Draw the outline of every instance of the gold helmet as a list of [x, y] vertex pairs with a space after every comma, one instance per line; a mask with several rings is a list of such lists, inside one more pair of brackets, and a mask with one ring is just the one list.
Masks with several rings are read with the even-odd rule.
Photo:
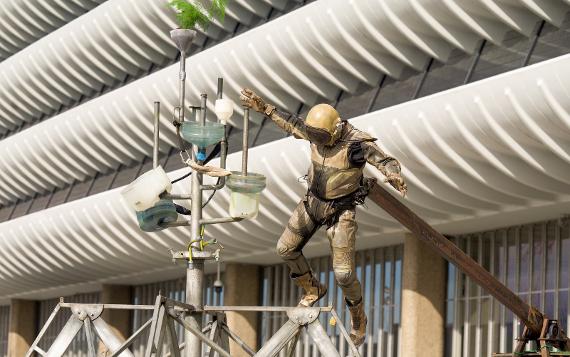
[[310, 141], [316, 144], [333, 145], [339, 137], [342, 130], [342, 121], [337, 111], [331, 106], [327, 104], [318, 104], [311, 108], [311, 109], [307, 115], [305, 122], [308, 136]]

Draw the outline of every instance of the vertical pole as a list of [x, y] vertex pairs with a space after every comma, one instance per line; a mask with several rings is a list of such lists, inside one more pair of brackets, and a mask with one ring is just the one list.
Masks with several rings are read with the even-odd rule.
[[242, 158], [242, 175], [246, 176], [247, 174], [248, 151], [249, 129], [249, 108], [244, 108], [243, 131], [243, 135]]
[[160, 109], [160, 102], [156, 101], [158, 102], [154, 102], [154, 135], [153, 140], [154, 138], [153, 145], [153, 168], [157, 168], [158, 167], [159, 145], [159, 135]]
[[181, 50], [180, 64], [179, 83], [179, 91], [180, 95], [179, 100], [179, 123], [182, 123], [184, 121], [185, 103], [185, 84], [186, 74], [185, 70], [186, 58], [186, 52], [183, 50]]
[[[188, 262], [187, 272], [186, 293], [186, 303], [195, 306], [200, 309], [203, 307], [204, 269], [204, 261], [199, 259], [195, 259]], [[203, 178], [197, 171], [192, 176], [192, 185], [191, 189], [192, 199], [191, 233], [192, 249], [199, 249], [199, 245], [201, 226], [199, 222], [202, 217], [202, 189], [201, 189]], [[202, 350], [200, 338], [189, 331], [185, 329], [185, 339], [186, 345], [184, 352], [184, 357], [201, 357]], [[198, 331], [202, 331], [202, 313], [192, 313], [186, 316], [186, 320]], [[201, 94], [201, 113], [199, 121], [201, 125], [205, 125], [206, 113], [206, 102], [207, 98], [206, 94]], [[193, 145], [192, 156], [195, 161], [198, 149], [198, 145]]]
[[[221, 142], [220, 165], [221, 168], [226, 168], [227, 151], [228, 145], [227, 141], [228, 135], [228, 125], [224, 123], [224, 136]], [[223, 99], [223, 78], [219, 77], [218, 80], [217, 95], [217, 99]], [[220, 185], [225, 185], [226, 180], [225, 176], [220, 179]]]
[[219, 77], [218, 79], [217, 86], [217, 99], [222, 99], [223, 93], [223, 78]]

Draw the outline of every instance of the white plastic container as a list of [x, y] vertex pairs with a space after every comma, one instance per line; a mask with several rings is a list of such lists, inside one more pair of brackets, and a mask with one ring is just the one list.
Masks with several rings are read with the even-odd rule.
[[121, 191], [121, 194], [129, 206], [138, 212], [144, 211], [154, 206], [160, 199], [160, 195], [165, 192], [170, 192], [172, 188], [172, 185], [170, 180], [161, 166], [160, 166], [143, 174]]
[[227, 99], [217, 99], [215, 103], [215, 113], [218, 119], [221, 124], [225, 125], [227, 124], [227, 120], [231, 117], [234, 111], [234, 105], [232, 101]]
[[254, 218], [258, 215], [260, 194], [266, 186], [266, 177], [260, 174], [253, 173], [249, 173], [245, 176], [238, 172], [232, 172], [227, 181], [227, 187], [231, 190], [229, 213], [231, 217], [238, 218], [246, 218], [250, 219]]

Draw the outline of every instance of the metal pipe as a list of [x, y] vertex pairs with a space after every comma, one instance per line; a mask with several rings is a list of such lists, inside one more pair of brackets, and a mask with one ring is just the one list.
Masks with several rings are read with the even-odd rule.
[[242, 175], [247, 176], [247, 172], [248, 166], [247, 168], [248, 158], [248, 152], [249, 130], [249, 108], [244, 108], [243, 131], [242, 155]]
[[222, 99], [223, 95], [223, 79], [222, 77], [218, 77], [217, 88], [217, 99]]
[[[196, 337], [198, 344], [201, 350], [201, 341], [202, 341], [209, 346], [214, 350], [220, 354], [220, 356], [227, 357], [231, 357], [230, 354], [223, 349], [216, 343], [211, 340], [204, 334], [199, 330], [198, 330], [193, 326], [186, 321], [179, 319], [176, 315], [170, 314], [173, 319], [179, 323], [182, 324], [185, 329], [186, 333], [192, 334]], [[185, 348], [185, 352], [191, 349], [195, 346], [188, 346], [188, 343], [186, 343], [189, 349]]]
[[[154, 305], [140, 305], [120, 304], [91, 304], [89, 305], [101, 307], [106, 310], [112, 309], [121, 310], [152, 310], [155, 308]], [[63, 308], [70, 308], [78, 306], [85, 305], [86, 304], [70, 303], [60, 303], [59, 306]]]
[[288, 320], [263, 346], [255, 355], [255, 357], [272, 357], [278, 354], [289, 342], [295, 335], [299, 330], [301, 326], [291, 320]]
[[160, 196], [165, 199], [178, 200], [191, 200], [191, 194], [164, 194]]
[[200, 115], [201, 113], [200, 120], [200, 125], [205, 125], [207, 113], [207, 95], [206, 93], [202, 93], [201, 96]]
[[335, 347], [321, 324], [320, 324], [318, 319], [308, 324], [307, 331], [313, 341], [314, 345], [316, 345], [322, 356], [333, 357], [341, 357], [338, 351]]
[[159, 145], [159, 138], [160, 132], [159, 134], [160, 127], [159, 122], [160, 124], [160, 102], [156, 101], [155, 103], [154, 101], [154, 130], [153, 153], [153, 168], [157, 168], [158, 167]]
[[124, 341], [120, 347], [115, 351], [113, 351], [112, 355], [109, 357], [116, 357], [118, 356], [132, 344], [137, 337], [141, 334], [151, 325], [152, 321], [152, 319], [150, 319], [145, 323], [132, 334], [128, 339]]
[[[224, 136], [220, 144], [221, 145], [220, 160], [220, 168], [226, 169], [227, 156], [228, 146], [228, 140], [227, 142], [228, 134], [228, 126], [224, 124]], [[222, 189], [225, 185], [226, 181], [226, 177], [221, 177], [218, 183], [214, 185], [203, 185], [201, 190], [218, 190]], [[218, 78], [217, 97], [218, 99], [222, 99], [223, 95], [223, 78]]]
[[[197, 307], [201, 308], [203, 301], [202, 295], [204, 290], [204, 260], [194, 259], [188, 262], [186, 290], [186, 303], [194, 305]], [[192, 331], [187, 328], [185, 331], [185, 338], [184, 338], [187, 348], [185, 348], [184, 353], [185, 357], [202, 357], [202, 348], [200, 338]], [[191, 326], [194, 331], [202, 331], [202, 313], [198, 312], [193, 312], [185, 314], [185, 326]]]
[[223, 331], [227, 333], [229, 337], [237, 343], [248, 355], [253, 356], [255, 355], [255, 351], [248, 345], [236, 334], [232, 331], [230, 330], [226, 324], [221, 324], [221, 327]]
[[[199, 259], [194, 259], [187, 262], [186, 287], [186, 303], [195, 307], [200, 310], [203, 305], [204, 273], [204, 261]], [[193, 241], [191, 249], [200, 250], [201, 230], [202, 208], [203, 198], [201, 189], [203, 181], [203, 175], [195, 171], [192, 176], [192, 181], [191, 194], [192, 198], [191, 209], [192, 213], [191, 220], [191, 241]], [[184, 357], [201, 357], [202, 353], [200, 338], [186, 329], [185, 336], [186, 347], [184, 353]], [[197, 331], [202, 331], [202, 313], [190, 313], [185, 315], [185, 321]], [[206, 102], [207, 98], [206, 94], [201, 94], [201, 112], [200, 123], [204, 126], [206, 117]], [[199, 147], [193, 144], [192, 158], [195, 162]]]
[[463, 272], [516, 315], [531, 332], [531, 337], [540, 336], [543, 319], [543, 314], [525, 302], [490, 273], [422, 219], [401, 202], [393, 196], [381, 186], [376, 184], [371, 189], [368, 197], [399, 222], [413, 233], [415, 237], [427, 243], [440, 255], [452, 263]]
[[244, 218], [242, 217], [224, 217], [220, 218], [204, 219], [200, 220], [200, 225], [207, 225], [225, 223], [238, 222], [244, 220]]
[[192, 225], [192, 221], [186, 220], [180, 220], [182, 221], [178, 221], [160, 224], [160, 226], [164, 228], [179, 227], [190, 226]]
[[344, 338], [346, 340], [350, 350], [352, 353], [353, 357], [360, 356], [358, 350], [355, 346], [350, 337], [342, 321], [334, 309], [331, 309], [331, 314], [333, 317], [337, 322], [337, 327], [339, 328], [340, 332]]
[[30, 357], [34, 351], [35, 348], [38, 348], [37, 345], [42, 337], [50, 326], [52, 322], [62, 306], [62, 303], [59, 303], [54, 309], [42, 328], [38, 334], [36, 338], [32, 344], [32, 348], [26, 353], [25, 357]]
[[179, 115], [179, 121], [180, 125], [184, 120], [185, 106], [185, 84], [186, 74], [185, 70], [186, 60], [186, 53], [183, 49], [180, 52], [181, 55], [180, 60], [179, 84], [179, 108], [180, 106]]
[[192, 117], [194, 121], [198, 121], [198, 111], [202, 108], [199, 106], [190, 106], [190, 108], [192, 111]]
[[[293, 307], [286, 307], [264, 306], [207, 306], [209, 305], [203, 307], [203, 311], [210, 313], [211, 312], [223, 312], [227, 311], [248, 312], [287, 312], [295, 308]], [[318, 311], [322, 312], [329, 312], [334, 311], [332, 306], [325, 307], [313, 307], [312, 309], [320, 310]], [[340, 321], [340, 319], [337, 320]]]

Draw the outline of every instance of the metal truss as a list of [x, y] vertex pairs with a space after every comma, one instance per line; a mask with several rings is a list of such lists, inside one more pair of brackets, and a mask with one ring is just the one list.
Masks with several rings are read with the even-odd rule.
[[[87, 357], [97, 357], [96, 339], [112, 353], [107, 357], [135, 357], [129, 348], [145, 331], [149, 331], [144, 357], [180, 357], [186, 343], [178, 344], [177, 323], [199, 339], [208, 357], [231, 357], [229, 351], [229, 340], [233, 340], [249, 355], [255, 357], [274, 357], [285, 349], [287, 357], [293, 357], [301, 330], [306, 330], [311, 339], [322, 355], [329, 357], [341, 357], [340, 353], [327, 334], [319, 319], [320, 313], [330, 313], [335, 321], [340, 321], [339, 317], [332, 307], [286, 307], [240, 306], [205, 307], [201, 309], [158, 295], [154, 305], [88, 304], [67, 303], [61, 300], [56, 306], [25, 356], [30, 357], [35, 353], [47, 357], [61, 357], [81, 331], [87, 336]], [[233, 331], [227, 326], [226, 311], [286, 312], [289, 319], [257, 352], [249, 346]], [[152, 317], [143, 324], [125, 340], [117, 334], [113, 328], [104, 321], [101, 314], [105, 310], [153, 310]], [[38, 345], [56, 316], [63, 309], [70, 309], [72, 314], [47, 351], [42, 350]], [[361, 357], [343, 324], [336, 324], [342, 336], [348, 344], [351, 356]], [[211, 319], [203, 330], [196, 326], [188, 316], [205, 313], [211, 315]]]

